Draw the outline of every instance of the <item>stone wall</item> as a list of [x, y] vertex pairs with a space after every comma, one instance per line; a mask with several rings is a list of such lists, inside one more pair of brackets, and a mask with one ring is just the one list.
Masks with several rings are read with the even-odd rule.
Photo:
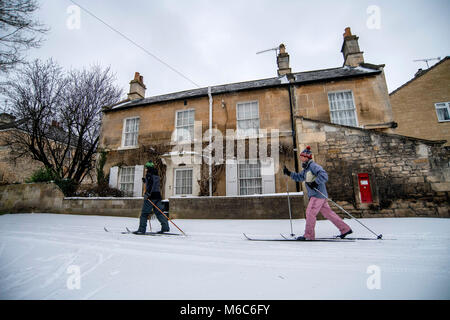
[[[297, 121], [299, 152], [310, 144], [316, 162], [324, 167], [330, 177], [327, 186], [330, 197], [356, 217], [397, 217], [416, 216], [449, 217], [450, 169], [449, 164], [450, 150], [441, 143], [350, 127], [342, 126], [298, 117]], [[361, 203], [360, 193], [358, 181], [358, 173], [368, 173], [372, 192], [373, 203]]]
[[28, 184], [20, 184], [0, 185], [0, 213], [7, 213], [11, 212], [15, 213], [20, 212], [53, 212], [57, 209], [61, 208], [62, 206], [64, 196], [60, 189], [53, 183], [32, 183]]
[[[139, 218], [143, 201], [143, 197], [131, 198], [66, 198], [54, 183], [33, 183], [31, 184], [17, 184], [0, 186], [0, 213], [17, 213], [21, 212], [50, 213], [116, 216]], [[282, 195], [233, 197], [211, 197], [169, 198], [170, 206], [169, 210], [171, 218], [186, 219], [289, 219], [289, 214], [286, 194]], [[298, 193], [290, 194], [290, 199], [293, 219], [304, 217], [303, 196]]]
[[62, 207], [56, 212], [67, 214], [94, 215], [116, 216], [125, 217], [139, 217], [141, 212], [143, 198], [108, 198], [65, 198], [62, 203]]
[[[265, 196], [220, 197], [206, 197], [170, 198], [170, 211], [171, 217], [179, 218], [202, 219], [289, 219], [288, 199], [285, 193], [281, 195]], [[292, 218], [294, 219], [304, 218], [304, 205], [303, 196], [298, 193], [290, 195], [290, 199]]]

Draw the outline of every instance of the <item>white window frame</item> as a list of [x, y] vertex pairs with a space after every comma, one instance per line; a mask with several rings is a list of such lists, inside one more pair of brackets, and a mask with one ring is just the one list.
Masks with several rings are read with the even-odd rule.
[[[175, 168], [174, 171], [174, 185], [173, 183], [174, 189], [174, 196], [179, 196], [192, 195], [193, 193], [193, 186], [194, 176], [194, 172], [193, 168], [189, 167], [190, 168]], [[183, 186], [177, 186], [177, 172], [181, 172], [182, 171], [191, 171], [191, 180], [190, 193], [177, 193], [177, 189], [179, 188], [183, 188]]]
[[[128, 195], [133, 195], [134, 193], [135, 173], [136, 173], [135, 166], [129, 166], [125, 167], [121, 167], [119, 170], [118, 183], [118, 189], [123, 191]], [[131, 177], [131, 179], [126, 180], [128, 181], [123, 181], [124, 176], [123, 175], [124, 170], [131, 170], [132, 174], [125, 175]], [[129, 187], [124, 190], [122, 187], [124, 185], [128, 185]]]
[[[140, 127], [140, 117], [128, 117], [123, 120], [122, 140], [121, 149], [134, 148], [138, 147], [139, 125]], [[126, 127], [127, 121], [131, 120], [135, 120], [136, 118], [138, 121], [137, 126], [137, 130], [135, 131], [126, 132]], [[136, 143], [131, 145], [126, 145], [126, 140], [127, 134], [132, 134], [136, 136], [132, 138], [132, 142]]]
[[[238, 190], [238, 194], [240, 195], [246, 195], [263, 194], [264, 192], [263, 179], [261, 167], [262, 169], [262, 166], [260, 160], [254, 159], [247, 159], [243, 160], [238, 160], [237, 163], [237, 170]], [[256, 163], [250, 163], [251, 162], [255, 162], [260, 165], [259, 166], [259, 176], [257, 176], [241, 177], [241, 167], [242, 165], [255, 164]], [[242, 192], [242, 184], [243, 180], [259, 180], [260, 182], [259, 186], [260, 191], [259, 193], [253, 192], [255, 193], [248, 193], [248, 191], [244, 194]], [[246, 190], [251, 189], [255, 189], [259, 187], [249, 187], [248, 187], [247, 185]]]
[[[327, 92], [328, 101], [329, 103], [330, 119], [331, 123], [342, 125], [350, 126], [359, 127], [358, 115], [357, 113], [355, 101], [353, 91], [351, 90], [340, 90], [338, 91], [333, 91]], [[331, 106], [331, 102], [330, 95], [335, 95], [339, 93], [347, 93], [349, 92], [351, 94], [352, 98], [351, 100], [353, 105], [353, 109], [345, 109], [336, 111], [332, 110]], [[353, 111], [354, 113], [355, 125], [337, 122], [336, 121], [333, 117], [334, 112], [341, 112], [344, 111]]]
[[[176, 110], [175, 115], [175, 142], [180, 142], [193, 141], [194, 139], [195, 116], [195, 109], [190, 109]], [[178, 114], [184, 112], [193, 112], [193, 123], [191, 124], [178, 126]], [[186, 130], [187, 127], [190, 133], [190, 139], [186, 139], [184, 135], [181, 135], [182, 137], [181, 141], [179, 138], [178, 131], [178, 130], [182, 129]]]
[[[259, 135], [260, 125], [259, 103], [257, 100], [252, 100], [250, 101], [245, 101], [237, 102], [236, 105], [236, 132], [238, 137], [242, 137], [251, 136], [251, 137]], [[249, 118], [244, 118], [240, 119], [238, 109], [240, 105], [249, 104], [247, 103], [251, 103], [251, 104], [255, 103], [256, 104], [257, 112], [257, 118], [253, 117]], [[255, 129], [256, 131], [257, 132], [249, 133], [239, 128], [239, 122], [242, 121], [253, 121], [257, 120], [257, 124], [258, 124], [257, 128], [249, 128], [251, 129]]]
[[[450, 102], [437, 102], [439, 103], [435, 103], [435, 107], [436, 115], [439, 123], [440, 122], [449, 122], [450, 120], [450, 118], [448, 119], [440, 119], [438, 111], [438, 109], [442, 109], [446, 108], [448, 115], [450, 116]], [[443, 103], [443, 106], [439, 106], [438, 108], [438, 105], [442, 105]]]

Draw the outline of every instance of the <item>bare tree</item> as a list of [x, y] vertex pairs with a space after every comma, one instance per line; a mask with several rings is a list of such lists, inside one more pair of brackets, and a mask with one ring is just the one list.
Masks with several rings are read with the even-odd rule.
[[13, 110], [13, 115], [22, 122], [7, 136], [7, 143], [10, 147], [15, 159], [28, 156], [39, 161], [53, 172], [58, 179], [71, 181], [75, 185], [79, 184], [95, 167], [95, 154], [98, 146], [102, 107], [108, 106], [118, 102], [122, 92], [113, 83], [115, 79], [109, 68], [103, 69], [97, 66], [79, 71], [73, 70], [64, 75], [62, 70], [54, 61], [50, 60], [43, 62], [36, 60], [20, 70], [13, 80], [8, 82], [8, 97]]
[[42, 35], [46, 33], [49, 29], [47, 28], [32, 16], [39, 7], [36, 0], [0, 0], [0, 72], [6, 72], [18, 64], [24, 62], [23, 52], [28, 49], [40, 47], [43, 40]]

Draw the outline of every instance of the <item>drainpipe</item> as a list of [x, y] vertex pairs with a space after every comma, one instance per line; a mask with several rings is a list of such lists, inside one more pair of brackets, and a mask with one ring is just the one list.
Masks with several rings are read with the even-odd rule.
[[[293, 143], [294, 147], [293, 150], [293, 154], [295, 169], [296, 172], [299, 172], [299, 169], [297, 155], [297, 146], [296, 131], [295, 127], [293, 102], [294, 96], [294, 86], [290, 83], [287, 88], [288, 88], [289, 98], [290, 109], [291, 123], [291, 127]], [[296, 191], [299, 192], [300, 190], [300, 186], [298, 181], [296, 181]]]
[[[212, 139], [212, 111], [213, 101], [211, 93], [211, 88], [209, 85], [208, 89], [209, 105], [209, 128], [210, 132], [209, 137], [209, 145], [211, 149]], [[208, 161], [209, 167], [209, 195], [211, 198], [212, 194], [212, 154], [210, 150], [210, 152]]]

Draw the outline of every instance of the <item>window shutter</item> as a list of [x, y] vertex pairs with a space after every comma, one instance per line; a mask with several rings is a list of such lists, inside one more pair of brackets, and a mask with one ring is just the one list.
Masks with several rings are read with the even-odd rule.
[[272, 158], [268, 158], [264, 160], [261, 160], [261, 165], [262, 187], [262, 193], [264, 194], [275, 193], [275, 177], [274, 166], [274, 162]]
[[116, 167], [111, 167], [110, 169], [109, 182], [109, 186], [112, 188], [118, 188], [118, 179], [119, 167], [115, 166]]
[[237, 170], [237, 161], [235, 160], [227, 160], [226, 163], [226, 195], [229, 196], [236, 196], [238, 195], [238, 191]]
[[124, 147], [126, 144], [125, 140], [126, 134], [125, 135], [126, 131], [126, 123], [127, 119], [123, 119], [122, 132], [121, 146]]
[[134, 183], [133, 196], [136, 197], [141, 197], [142, 195], [142, 180], [144, 172], [144, 166], [142, 165], [136, 165], [135, 168]]

